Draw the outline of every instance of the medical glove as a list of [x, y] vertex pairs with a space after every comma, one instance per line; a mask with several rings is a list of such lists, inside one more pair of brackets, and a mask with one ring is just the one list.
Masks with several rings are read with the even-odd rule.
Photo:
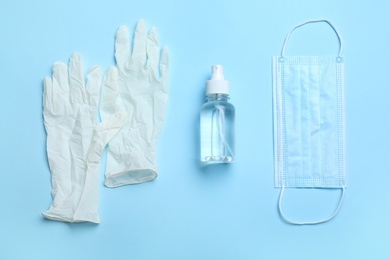
[[114, 138], [109, 142], [107, 150], [106, 173], [105, 186], [110, 187], [116, 187], [128, 184], [135, 184], [153, 180], [157, 177], [156, 156], [156, 142], [163, 124], [168, 94], [168, 51], [167, 47], [162, 48], [160, 60], [158, 40], [155, 28], [151, 29], [147, 36], [146, 27], [142, 19], [137, 24], [134, 36], [132, 53], [130, 53], [130, 44], [127, 26], [121, 26], [116, 33], [115, 51], [116, 67], [108, 68], [107, 75], [110, 79], [102, 87], [102, 94], [100, 110], [100, 114], [103, 120], [109, 117], [116, 112], [116, 108], [123, 106], [128, 114], [127, 119], [124, 126]]
[[95, 66], [87, 73], [87, 86], [85, 86], [80, 54], [76, 53], [70, 56], [69, 67], [60, 62], [56, 62], [53, 67], [53, 78], [45, 77], [44, 82], [43, 107], [44, 122], [47, 135], [47, 154], [51, 173], [52, 187], [52, 196], [53, 200], [48, 210], [42, 213], [47, 219], [69, 222], [81, 222], [86, 221], [99, 223], [98, 210], [98, 185], [99, 163], [102, 152], [106, 144], [119, 130], [123, 123], [127, 113], [118, 111], [100, 124], [97, 123], [97, 113], [101, 82], [101, 74], [99, 66]]

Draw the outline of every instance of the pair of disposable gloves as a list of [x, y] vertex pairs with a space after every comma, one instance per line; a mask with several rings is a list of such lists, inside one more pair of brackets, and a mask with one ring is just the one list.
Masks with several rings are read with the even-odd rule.
[[[99, 66], [93, 66], [87, 74], [87, 82], [85, 83], [80, 54], [74, 53], [70, 58], [69, 65], [57, 61], [53, 66], [53, 76], [44, 78], [43, 111], [45, 128], [47, 133], [47, 152], [52, 182], [52, 202], [49, 209], [42, 213], [48, 219], [67, 222], [90, 222], [99, 223], [98, 208], [98, 180], [100, 168], [100, 160], [104, 147], [108, 144], [104, 185], [111, 188], [129, 184], [135, 184], [153, 180], [157, 177], [156, 156], [156, 142], [163, 124], [168, 92], [168, 49], [163, 47], [160, 54], [157, 33], [153, 27], [147, 35], [145, 23], [140, 19], [135, 30], [131, 54], [128, 30], [126, 26], [121, 26], [116, 33], [115, 48], [116, 66], [108, 68], [102, 80]], [[98, 123], [97, 117], [99, 108], [102, 123]]]

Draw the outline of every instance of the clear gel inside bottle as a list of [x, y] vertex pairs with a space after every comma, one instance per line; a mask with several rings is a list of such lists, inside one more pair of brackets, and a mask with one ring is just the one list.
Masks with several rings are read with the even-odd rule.
[[228, 91], [228, 82], [223, 78], [222, 66], [216, 65], [212, 67], [212, 74], [211, 78], [206, 85], [206, 103], [202, 105], [200, 115], [200, 121], [201, 161], [205, 163], [229, 163], [233, 162], [235, 158], [234, 145], [234, 127], [235, 109], [233, 105], [228, 102], [229, 98]]

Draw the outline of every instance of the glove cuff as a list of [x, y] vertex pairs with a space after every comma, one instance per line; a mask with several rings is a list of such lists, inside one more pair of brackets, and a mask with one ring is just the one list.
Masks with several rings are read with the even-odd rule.
[[57, 221], [68, 222], [72, 222], [73, 218], [73, 210], [70, 208], [59, 208], [51, 206], [47, 211], [41, 213], [47, 219]]
[[131, 169], [133, 170], [128, 170], [120, 172], [115, 174], [111, 174], [107, 173], [106, 178], [104, 184], [106, 187], [113, 188], [125, 185], [132, 184], [137, 184], [154, 180], [158, 176], [157, 172], [153, 169]]

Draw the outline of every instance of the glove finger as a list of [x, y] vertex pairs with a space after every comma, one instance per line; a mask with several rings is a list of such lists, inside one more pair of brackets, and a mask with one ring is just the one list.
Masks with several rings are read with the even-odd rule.
[[65, 64], [61, 62], [55, 62], [53, 66], [53, 81], [56, 81], [63, 92], [69, 93], [69, 84], [68, 73], [66, 64]]
[[142, 63], [140, 64], [144, 65], [146, 61], [146, 27], [144, 21], [140, 19], [136, 27], [135, 33], [134, 34], [133, 45], [132, 60], [137, 63]]
[[101, 80], [101, 72], [100, 68], [96, 65], [94, 65], [87, 74], [87, 84], [86, 89], [88, 96], [88, 100], [90, 105], [96, 107], [97, 110], [99, 96], [101, 83], [100, 78]]
[[68, 108], [70, 103], [69, 96], [69, 91], [68, 74], [67, 67], [64, 63], [60, 62], [55, 62], [53, 66], [52, 87], [52, 96], [53, 114], [62, 115], [66, 114], [68, 112]]
[[130, 60], [131, 55], [130, 54], [130, 44], [129, 40], [128, 29], [126, 26], [122, 25], [123, 26], [120, 26], [116, 33], [115, 48], [115, 57], [118, 68], [123, 71], [126, 65]]
[[158, 42], [158, 35], [156, 30], [153, 26], [147, 38], [147, 43], [146, 47], [148, 60], [147, 63], [147, 67], [151, 70], [156, 74], [157, 74], [158, 60], [158, 53], [159, 49]]
[[85, 91], [85, 86], [82, 66], [81, 57], [79, 53], [73, 53], [70, 58], [69, 65], [69, 72], [70, 94], [70, 98], [72, 105], [77, 107], [80, 104], [86, 103], [87, 99]]
[[117, 134], [124, 124], [126, 120], [127, 113], [123, 111], [119, 111], [109, 117], [95, 128], [95, 133], [93, 141], [90, 149], [88, 155], [88, 162], [99, 162], [102, 153], [107, 143]]
[[102, 143], [105, 145], [112, 139], [125, 123], [127, 115], [129, 115], [124, 111], [118, 111], [106, 120], [99, 124], [97, 128], [97, 132], [100, 133]]
[[102, 86], [102, 92], [100, 102], [100, 115], [103, 121], [106, 120], [112, 115], [116, 112], [116, 108], [119, 95], [118, 85], [117, 80], [118, 82], [118, 71], [116, 67], [112, 67], [108, 68], [104, 76]]
[[[77, 208], [74, 215], [74, 219], [77, 221], [90, 221], [95, 223], [99, 223], [98, 210], [98, 189], [97, 185], [99, 173], [99, 164], [102, 153], [106, 145], [118, 132], [124, 124], [127, 113], [125, 112], [117, 112], [107, 120], [97, 126], [95, 129], [93, 140], [89, 149], [87, 159], [87, 168], [85, 176], [85, 185], [82, 185], [82, 189], [76, 190], [76, 196], [75, 194]], [[77, 193], [77, 191], [82, 191]]]
[[43, 83], [43, 104], [44, 112], [46, 112], [53, 113], [53, 95], [52, 91], [53, 91], [52, 81], [50, 77], [45, 77]]
[[161, 52], [160, 65], [160, 77], [163, 82], [161, 85], [162, 90], [167, 93], [168, 91], [168, 83], [167, 85], [168, 77], [169, 59], [168, 47], [164, 46]]

